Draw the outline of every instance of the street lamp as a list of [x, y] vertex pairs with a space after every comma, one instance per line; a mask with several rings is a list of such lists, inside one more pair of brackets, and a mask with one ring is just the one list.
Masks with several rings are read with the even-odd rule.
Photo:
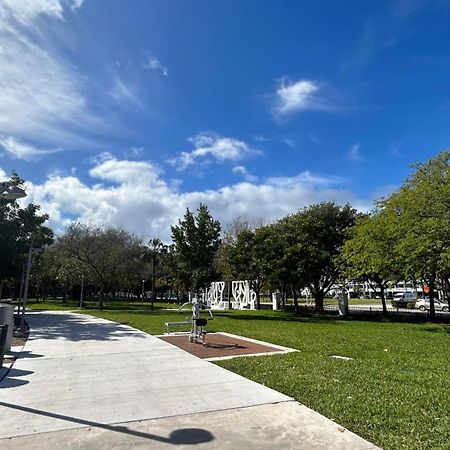
[[6, 183], [0, 183], [0, 198], [6, 200], [14, 200], [25, 197], [27, 195], [24, 190], [16, 186], [10, 186]]
[[142, 295], [141, 300], [142, 306], [143, 308], [144, 294], [145, 284], [145, 280], [143, 278], [142, 283]]
[[21, 329], [25, 328], [24, 327], [25, 321], [25, 313], [28, 295], [29, 281], [32, 262], [32, 256], [36, 254], [42, 253], [43, 249], [41, 248], [37, 248], [33, 247], [34, 239], [33, 239], [30, 245], [28, 255], [27, 261], [26, 272], [24, 287], [22, 302], [21, 321]]

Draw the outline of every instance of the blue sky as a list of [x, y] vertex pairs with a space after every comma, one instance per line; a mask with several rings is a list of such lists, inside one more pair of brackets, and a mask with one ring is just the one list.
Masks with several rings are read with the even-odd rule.
[[60, 230], [72, 220], [120, 226], [145, 237], [169, 238], [169, 228], [188, 206], [194, 208], [203, 201], [224, 224], [239, 216], [273, 220], [313, 202], [328, 200], [352, 203], [360, 209], [369, 209], [374, 199], [397, 188], [409, 172], [409, 163], [426, 160], [448, 146], [450, 111], [450, 3], [444, 0], [350, 1], [235, 1], [1, 0], [0, 5], [0, 176], [4, 177], [14, 169], [28, 182], [28, 201], [38, 202], [51, 217], [50, 225]]

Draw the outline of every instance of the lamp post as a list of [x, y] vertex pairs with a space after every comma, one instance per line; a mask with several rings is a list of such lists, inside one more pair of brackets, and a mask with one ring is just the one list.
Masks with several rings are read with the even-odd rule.
[[84, 286], [84, 275], [81, 275], [81, 282], [80, 299], [80, 310], [83, 306], [83, 302]]
[[29, 284], [30, 274], [32, 262], [32, 256], [36, 254], [40, 253], [44, 250], [40, 248], [33, 248], [34, 239], [32, 239], [29, 249], [27, 260], [26, 272], [24, 286], [22, 303], [21, 320], [21, 328], [24, 329], [25, 319], [25, 314], [27, 301]]
[[143, 278], [142, 283], [142, 293], [141, 302], [143, 308], [144, 295], [145, 285], [145, 281]]

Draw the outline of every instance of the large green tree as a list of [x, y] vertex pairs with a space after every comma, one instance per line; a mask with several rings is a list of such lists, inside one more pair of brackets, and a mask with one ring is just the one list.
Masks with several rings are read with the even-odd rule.
[[184, 285], [189, 289], [198, 293], [201, 289], [205, 288], [207, 284], [215, 280], [217, 273], [215, 265], [216, 256], [220, 243], [220, 223], [213, 218], [206, 205], [200, 204], [196, 217], [188, 208], [183, 218], [177, 225], [171, 227], [174, 248], [179, 264], [180, 271], [179, 275]]
[[402, 277], [402, 259], [397, 249], [397, 237], [392, 224], [393, 215], [386, 211], [377, 210], [370, 215], [361, 216], [352, 230], [351, 238], [344, 243], [343, 259], [346, 267], [345, 276], [350, 279], [368, 282], [375, 293], [379, 290], [384, 315], [387, 314], [385, 291], [390, 281], [399, 281]]
[[255, 231], [248, 229], [244, 229], [237, 234], [235, 243], [229, 248], [229, 262], [232, 276], [236, 279], [248, 280], [251, 288], [256, 294], [257, 309], [260, 309], [260, 294], [265, 282], [267, 281], [267, 271], [265, 266], [267, 259], [265, 256], [268, 249], [267, 245], [269, 236], [265, 231], [265, 227], [261, 227]]
[[381, 207], [391, 215], [392, 225], [397, 237], [397, 250], [401, 255], [405, 271], [409, 279], [422, 279], [429, 285], [430, 313], [433, 318], [435, 314], [434, 301], [436, 294], [436, 282], [440, 279], [449, 279], [450, 225], [450, 151], [444, 151], [425, 163], [421, 163], [414, 166], [415, 170], [408, 178], [400, 189], [385, 200], [380, 203]]
[[350, 205], [340, 206], [332, 202], [324, 202], [307, 207], [295, 214], [284, 219], [288, 230], [292, 228], [293, 237], [286, 233], [286, 263], [290, 263], [289, 254], [292, 253], [292, 258], [295, 263], [295, 267], [289, 270], [295, 270], [295, 278], [302, 281], [310, 290], [315, 300], [316, 310], [323, 311], [325, 296], [341, 275], [342, 268], [340, 262], [342, 248], [357, 217], [357, 212]]

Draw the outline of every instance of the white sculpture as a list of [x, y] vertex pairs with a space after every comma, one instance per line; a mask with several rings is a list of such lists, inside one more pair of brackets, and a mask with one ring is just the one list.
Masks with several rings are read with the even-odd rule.
[[215, 282], [211, 283], [210, 287], [206, 289], [203, 294], [203, 300], [210, 308], [215, 309], [227, 309], [227, 302], [224, 301], [223, 295], [225, 288], [225, 282]]
[[232, 305], [234, 309], [255, 309], [256, 298], [256, 294], [250, 287], [249, 281], [245, 280], [246, 281], [232, 281], [232, 296], [233, 298]]

